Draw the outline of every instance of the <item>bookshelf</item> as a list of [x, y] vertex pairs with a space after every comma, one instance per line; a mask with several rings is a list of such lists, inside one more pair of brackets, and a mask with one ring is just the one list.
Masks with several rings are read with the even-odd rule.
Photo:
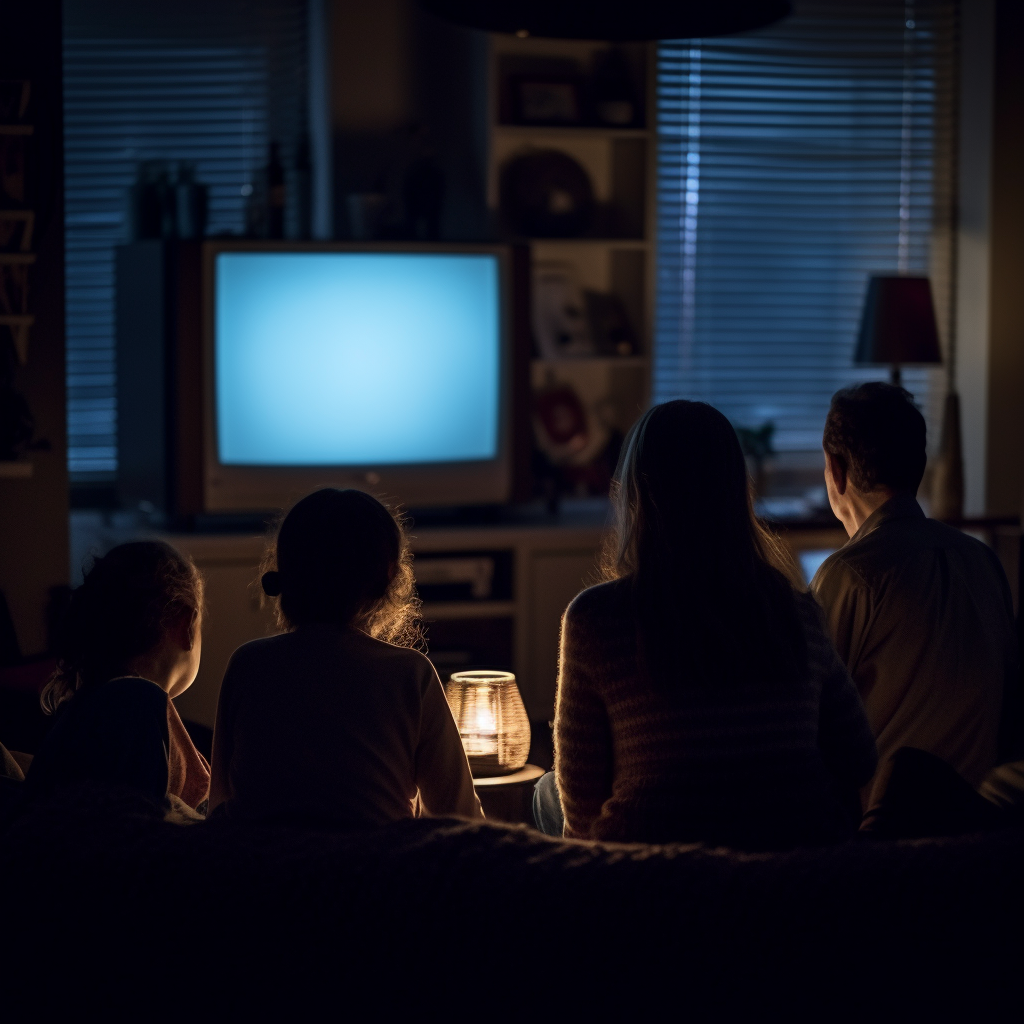
[[[594, 293], [613, 296], [625, 314], [632, 336], [631, 350], [621, 355], [600, 351], [561, 356], [536, 345], [530, 374], [534, 397], [546, 389], [569, 387], [579, 396], [588, 416], [588, 443], [572, 456], [578, 466], [600, 455], [601, 446], [609, 436], [624, 435], [649, 402], [655, 270], [654, 233], [656, 137], [653, 125], [653, 46], [642, 43], [614, 47], [598, 41], [555, 40], [494, 34], [490, 35], [487, 203], [495, 234], [528, 243], [535, 281], [540, 267], [563, 267], [571, 275], [579, 295]], [[527, 153], [554, 150], [567, 155], [582, 168], [590, 182], [594, 203], [592, 222], [584, 233], [571, 237], [533, 237], [517, 232], [502, 205], [502, 176], [510, 161]], [[524, 81], [567, 83], [579, 102], [575, 124], [524, 123], [523, 106], [515, 94]], [[593, 85], [612, 50], [628, 78], [635, 105], [628, 124], [601, 124]]]

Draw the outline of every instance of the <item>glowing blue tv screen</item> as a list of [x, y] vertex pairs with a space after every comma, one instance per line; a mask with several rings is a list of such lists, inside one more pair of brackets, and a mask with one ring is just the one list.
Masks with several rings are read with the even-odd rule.
[[501, 313], [498, 257], [485, 253], [249, 252], [219, 252], [215, 266], [215, 418], [219, 463], [243, 466], [361, 466], [444, 463], [489, 460], [498, 457], [501, 375]]

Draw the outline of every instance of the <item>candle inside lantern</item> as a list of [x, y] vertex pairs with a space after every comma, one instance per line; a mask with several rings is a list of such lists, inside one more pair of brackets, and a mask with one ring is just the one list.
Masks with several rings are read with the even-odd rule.
[[459, 724], [459, 730], [467, 755], [472, 757], [487, 756], [496, 756], [498, 748], [498, 739], [496, 693], [494, 687], [485, 684], [470, 688], [465, 695], [465, 709]]
[[513, 674], [505, 672], [478, 671], [454, 673], [444, 688], [474, 775], [479, 776], [501, 775], [517, 771], [525, 765], [529, 753], [530, 739], [529, 721]]

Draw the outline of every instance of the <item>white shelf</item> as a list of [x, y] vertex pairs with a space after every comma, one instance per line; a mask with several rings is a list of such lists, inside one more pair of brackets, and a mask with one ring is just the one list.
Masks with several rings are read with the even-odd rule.
[[32, 477], [33, 473], [33, 464], [28, 461], [22, 461], [0, 461], [0, 478], [13, 479], [24, 479]]
[[512, 617], [517, 613], [514, 601], [482, 601], [446, 602], [424, 602], [422, 609], [422, 617], [427, 620]]

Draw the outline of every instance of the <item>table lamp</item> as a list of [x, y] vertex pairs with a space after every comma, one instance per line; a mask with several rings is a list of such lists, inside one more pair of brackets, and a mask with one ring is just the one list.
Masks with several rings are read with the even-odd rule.
[[942, 362], [935, 314], [929, 277], [920, 276], [876, 276], [870, 278], [862, 316], [854, 362], [858, 365], [887, 364], [891, 365], [891, 384], [901, 386], [901, 365], [934, 365]]
[[512, 673], [496, 671], [468, 671], [453, 674], [445, 687], [445, 693], [455, 720], [474, 776], [483, 777], [510, 774], [523, 768], [528, 759], [531, 737], [529, 719]]

